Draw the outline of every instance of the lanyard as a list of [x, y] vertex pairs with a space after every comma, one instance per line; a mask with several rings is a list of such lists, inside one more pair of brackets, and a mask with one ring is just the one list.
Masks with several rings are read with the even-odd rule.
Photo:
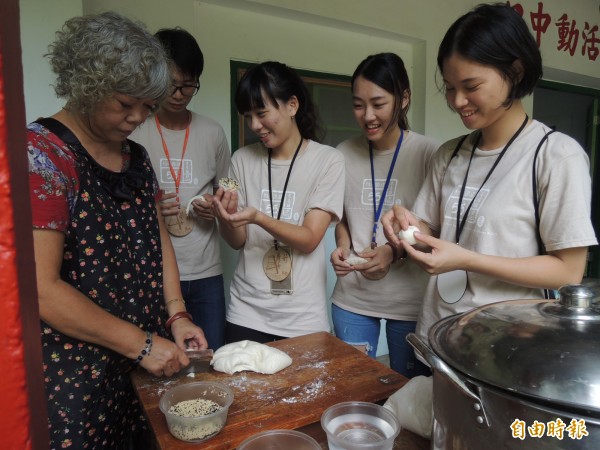
[[[303, 142], [302, 136], [300, 142], [298, 145], [291, 162], [288, 171], [284, 185], [277, 216], [277, 220], [280, 219], [285, 199], [285, 196], [293, 165]], [[273, 218], [275, 217], [273, 207], [272, 185], [271, 174], [271, 168], [272, 150], [270, 147], [268, 150], [268, 170], [269, 192], [270, 205], [271, 211], [271, 215]], [[274, 241], [275, 249], [279, 248], [278, 247], [278, 243], [276, 238]]]
[[379, 205], [377, 205], [376, 198], [376, 193], [375, 186], [376, 182], [374, 168], [373, 143], [369, 140], [369, 151], [371, 167], [372, 189], [373, 205], [374, 219], [372, 233], [371, 248], [373, 249], [377, 247], [376, 236], [379, 220], [386, 197], [387, 191], [399, 152], [403, 139], [404, 132], [401, 128], [401, 133], [396, 146], [392, 161], [389, 168], [385, 184], [380, 198]]
[[467, 182], [469, 172], [474, 153], [481, 137], [481, 133], [478, 134], [473, 145], [467, 169], [461, 189], [457, 210], [456, 232], [455, 235], [457, 245], [459, 242], [460, 236], [466, 223], [467, 218], [475, 199], [484, 185], [487, 181], [503, 157], [509, 147], [516, 139], [525, 127], [529, 118], [527, 114], [525, 119], [519, 128], [508, 141], [499, 155], [479, 188], [469, 204], [462, 219], [460, 217], [461, 211], [461, 207]]
[[159, 134], [161, 138], [163, 149], [168, 162], [170, 171], [173, 179], [175, 183], [175, 186], [177, 197], [179, 193], [179, 188], [181, 179], [184, 156], [186, 152], [190, 129], [191, 117], [187, 124], [182, 153], [180, 163], [177, 174], [176, 174], [172, 164], [168, 148], [163, 136], [160, 123], [157, 115], [155, 115], [155, 121]]

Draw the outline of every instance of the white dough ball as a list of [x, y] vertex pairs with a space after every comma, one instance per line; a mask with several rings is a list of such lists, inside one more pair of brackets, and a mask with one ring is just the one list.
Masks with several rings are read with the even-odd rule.
[[421, 231], [415, 226], [411, 225], [405, 230], [401, 230], [398, 234], [399, 239], [404, 240], [406, 240], [410, 245], [414, 245], [417, 244], [417, 241], [413, 234], [417, 231]]
[[230, 374], [247, 370], [265, 374], [273, 374], [287, 367], [292, 364], [292, 359], [284, 352], [278, 349], [257, 342], [246, 340], [227, 344], [219, 348], [214, 354], [210, 363], [216, 371], [224, 372]]

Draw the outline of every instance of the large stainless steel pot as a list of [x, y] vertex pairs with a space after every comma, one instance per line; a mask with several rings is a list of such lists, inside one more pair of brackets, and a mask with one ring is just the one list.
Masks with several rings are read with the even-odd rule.
[[518, 300], [495, 303], [444, 319], [434, 325], [429, 332], [429, 346], [412, 333], [407, 339], [433, 368], [433, 393], [434, 427], [432, 435], [432, 448], [457, 450], [510, 449], [600, 449], [600, 290], [597, 284], [571, 285], [560, 288], [560, 301], [536, 300]]

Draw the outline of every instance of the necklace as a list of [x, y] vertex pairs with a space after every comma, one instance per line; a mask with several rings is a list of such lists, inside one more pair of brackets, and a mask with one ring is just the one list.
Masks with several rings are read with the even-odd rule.
[[390, 181], [403, 140], [404, 130], [400, 129], [401, 133], [396, 146], [392, 161], [390, 165], [382, 193], [380, 198], [379, 205], [377, 205], [376, 194], [376, 182], [374, 168], [374, 164], [373, 145], [372, 141], [369, 141], [369, 153], [370, 155], [372, 186], [373, 208], [374, 216], [372, 232], [371, 249], [377, 248], [376, 237], [379, 220], [385, 200]]
[[[277, 220], [280, 220], [284, 204], [286, 191], [294, 163], [297, 156], [301, 147], [303, 142], [302, 136], [296, 149], [290, 164], [284, 185], [279, 207], [277, 213]], [[271, 174], [271, 168], [272, 150], [270, 147], [268, 150], [268, 171], [269, 193], [271, 215], [273, 218], [275, 217], [273, 205], [272, 179]], [[278, 243], [276, 238], [274, 241], [275, 249], [277, 249]]]
[[[188, 111], [188, 120], [179, 167], [177, 173], [175, 172], [168, 147], [163, 135], [158, 115], [154, 116], [157, 129], [161, 138], [163, 149], [169, 165], [170, 172], [175, 184], [176, 196], [176, 201], [179, 202], [179, 192], [184, 161], [184, 157], [186, 152], [190, 129], [191, 120], [191, 116]], [[194, 224], [193, 220], [188, 216], [186, 209], [180, 209], [178, 213], [173, 215], [164, 216], [165, 222], [167, 226], [167, 230], [174, 236], [180, 237], [185, 236], [192, 231]]]
[[[492, 166], [475, 194], [471, 200], [461, 220], [461, 208], [471, 164], [473, 159], [474, 154], [481, 137], [481, 131], [476, 137], [473, 144], [469, 161], [460, 192], [457, 209], [455, 240], [458, 244], [470, 211], [475, 199], [496, 168], [510, 146], [516, 139], [524, 129], [529, 119], [527, 114], [521, 125], [506, 144]], [[466, 290], [468, 282], [467, 272], [463, 270], [454, 270], [438, 275], [436, 281], [438, 293], [444, 302], [450, 304], [458, 302], [463, 296]], [[460, 144], [456, 152], [459, 150]]]
[[461, 207], [466, 187], [468, 176], [475, 151], [481, 138], [481, 133], [478, 134], [473, 144], [469, 161], [460, 193], [457, 209], [456, 231], [455, 235], [457, 245], [459, 242], [460, 236], [465, 225], [470, 210], [473, 204], [475, 199], [483, 187], [490, 177], [510, 146], [520, 134], [527, 124], [529, 118], [527, 114], [521, 125], [505, 145], [501, 152], [498, 156], [479, 188], [471, 200], [461, 221]]
[[[273, 240], [273, 246], [268, 249], [263, 258], [263, 269], [267, 277], [274, 282], [281, 282], [289, 277], [292, 272], [292, 249], [284, 246], [279, 246], [277, 238]], [[277, 220], [281, 220], [280, 219], [285, 201], [285, 196], [294, 163], [301, 147], [303, 142], [302, 136], [296, 149], [288, 170], [277, 214]], [[272, 149], [268, 148], [268, 171], [269, 193], [271, 216], [275, 218], [273, 202], [271, 167]], [[291, 293], [291, 285], [289, 291], [284, 293]]]
[[175, 170], [171, 161], [169, 150], [163, 135], [159, 119], [157, 114], [154, 115], [156, 126], [160, 136], [164, 152], [168, 162], [169, 166], [170, 172], [174, 181], [177, 196], [177, 200], [179, 200], [179, 188], [181, 180], [182, 171], [184, 158], [186, 152], [190, 129], [191, 118], [188, 112], [188, 122], [186, 126], [186, 130], [180, 162], [177, 173], [176, 175]]

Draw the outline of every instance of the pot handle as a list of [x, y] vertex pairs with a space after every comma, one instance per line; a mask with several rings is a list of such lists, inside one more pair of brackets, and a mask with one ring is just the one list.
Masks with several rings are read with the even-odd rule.
[[476, 419], [479, 427], [490, 427], [481, 399], [467, 386], [462, 378], [440, 358], [435, 354], [431, 348], [427, 345], [414, 333], [408, 333], [406, 339], [411, 345], [430, 365], [433, 370], [436, 370], [449, 379], [460, 391], [474, 402], [473, 407], [477, 414]]

